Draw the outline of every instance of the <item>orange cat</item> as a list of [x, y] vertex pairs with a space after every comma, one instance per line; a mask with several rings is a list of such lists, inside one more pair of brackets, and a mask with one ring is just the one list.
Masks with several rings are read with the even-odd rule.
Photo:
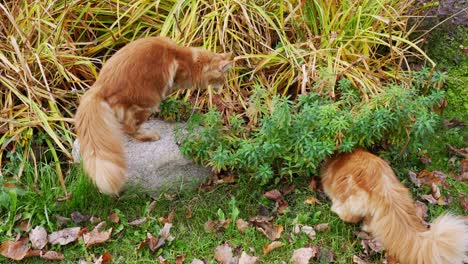
[[102, 193], [111, 194], [118, 194], [126, 180], [126, 164], [122, 144], [123, 132], [141, 141], [150, 141], [157, 140], [161, 137], [157, 131], [142, 131], [139, 126], [147, 120], [151, 113], [157, 109], [161, 101], [169, 94], [176, 89], [196, 87], [201, 88], [211, 84], [219, 88], [225, 81], [226, 71], [232, 66], [231, 53], [219, 54], [210, 52], [201, 48], [181, 47], [171, 40], [163, 37], [147, 37], [129, 43], [113, 55], [103, 67], [96, 82], [84, 95], [79, 106], [75, 117], [77, 134], [80, 144], [80, 151], [85, 169]]
[[338, 214], [342, 220], [355, 223], [363, 220], [365, 230], [371, 233], [382, 243], [389, 254], [397, 257], [402, 264], [423, 264], [462, 263], [468, 248], [468, 228], [462, 219], [448, 214], [440, 216], [432, 223], [430, 229], [423, 225], [421, 219], [416, 214], [416, 210], [409, 191], [399, 182], [391, 168], [383, 159], [363, 150], [356, 150], [352, 153], [339, 155], [328, 160], [325, 164], [322, 181], [325, 192], [332, 200], [332, 211]]

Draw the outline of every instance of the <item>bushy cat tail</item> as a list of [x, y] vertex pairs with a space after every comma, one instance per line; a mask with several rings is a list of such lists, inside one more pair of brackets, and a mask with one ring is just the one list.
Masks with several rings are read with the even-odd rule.
[[93, 181], [102, 193], [112, 195], [117, 195], [126, 181], [127, 166], [125, 161], [122, 140], [123, 134], [119, 123], [109, 105], [98, 95], [96, 87], [94, 87], [85, 93], [80, 103], [75, 117], [77, 134], [80, 144], [80, 152], [84, 168], [88, 175]]
[[450, 214], [444, 214], [435, 219], [431, 225], [430, 230], [420, 233], [420, 244], [421, 252], [417, 253], [425, 256], [425, 258], [433, 262], [423, 262], [426, 263], [443, 263], [454, 264], [463, 263], [467, 256], [466, 254], [468, 250], [468, 226], [462, 218], [454, 216]]
[[421, 223], [421, 220], [415, 214], [414, 207], [410, 206], [405, 206], [403, 201], [403, 205], [394, 203], [390, 207], [386, 214], [378, 222], [374, 227], [378, 239], [382, 241], [387, 251], [392, 255], [396, 256], [402, 264], [437, 264], [441, 263], [452, 264], [463, 264], [466, 257], [466, 253], [468, 249], [468, 227], [462, 217], [457, 217], [450, 214], [445, 214], [438, 217], [431, 225], [430, 229], [425, 228]]

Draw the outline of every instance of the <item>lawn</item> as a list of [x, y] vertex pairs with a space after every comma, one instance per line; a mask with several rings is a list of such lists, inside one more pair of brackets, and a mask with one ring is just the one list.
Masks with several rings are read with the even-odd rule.
[[[329, 210], [331, 205], [320, 187], [319, 168], [330, 148], [340, 147], [340, 151], [362, 145], [389, 161], [402, 183], [410, 189], [423, 217], [428, 223], [445, 212], [466, 216], [468, 211], [467, 152], [467, 84], [466, 27], [444, 28], [430, 32], [427, 42], [409, 38], [419, 32], [408, 25], [408, 15], [414, 2], [386, 1], [393, 9], [388, 9], [374, 1], [360, 1], [361, 7], [344, 0], [329, 6], [326, 1], [260, 1], [247, 4], [240, 1], [140, 1], [74, 1], [69, 5], [63, 1], [49, 0], [42, 3], [29, 1], [17, 5], [13, 0], [0, 6], [0, 35], [6, 41], [0, 44], [0, 244], [17, 243], [15, 250], [6, 254], [4, 245], [0, 249], [3, 255], [16, 256], [23, 263], [41, 263], [47, 261], [28, 249], [32, 243], [25, 240], [40, 225], [49, 234], [78, 226], [79, 234], [70, 235], [71, 242], [65, 245], [47, 243], [45, 249], [63, 254], [59, 263], [223, 263], [237, 263], [236, 258], [245, 260], [245, 254], [258, 258], [259, 263], [293, 263], [294, 250], [305, 249], [313, 263], [393, 263], [378, 244], [360, 230], [360, 225], [345, 223]], [[193, 106], [207, 119], [216, 116], [223, 142], [210, 140], [210, 129], [201, 143], [196, 139], [182, 146], [183, 152], [201, 163], [214, 165], [216, 172], [204, 182], [154, 190], [131, 185], [117, 198], [100, 194], [86, 176], [80, 166], [70, 162], [71, 147], [74, 137], [72, 118], [81, 94], [95, 79], [101, 64], [121, 45], [141, 36], [164, 34], [183, 44], [203, 46], [213, 50], [234, 50], [237, 61], [226, 88], [219, 95], [205, 90], [197, 101], [191, 90], [173, 94], [163, 109], [161, 117], [171, 121], [187, 118]], [[290, 147], [290, 134], [281, 134], [281, 113], [275, 116], [273, 108], [286, 105], [285, 117], [309, 118], [294, 107], [315, 96], [321, 98], [318, 113], [329, 119], [346, 121], [344, 126], [328, 127], [320, 122], [309, 131], [321, 136], [307, 153], [316, 159], [304, 163], [304, 153]], [[384, 128], [356, 133], [345, 119], [377, 113], [366, 108], [375, 99], [391, 94], [391, 87], [396, 87], [396, 99], [407, 99], [408, 112], [382, 103], [382, 116], [374, 119], [372, 114], [362, 120], [382, 121]], [[255, 168], [241, 162], [235, 151], [269, 145], [262, 132], [271, 133], [282, 151], [262, 159]], [[429, 185], [416, 186], [418, 180], [437, 179], [440, 198]], [[445, 102], [427, 91], [443, 92]], [[14, 262], [1, 255], [0, 263]], [[398, 94], [415, 88], [414, 94]], [[403, 116], [393, 116], [399, 110]], [[418, 108], [415, 102], [425, 103]], [[438, 102], [432, 108], [431, 100]]]

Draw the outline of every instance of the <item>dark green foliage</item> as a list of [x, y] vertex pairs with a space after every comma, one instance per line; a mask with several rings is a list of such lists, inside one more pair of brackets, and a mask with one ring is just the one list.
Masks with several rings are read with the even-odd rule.
[[211, 165], [216, 170], [235, 169], [250, 173], [265, 183], [277, 176], [309, 175], [315, 174], [323, 160], [336, 151], [347, 152], [357, 147], [371, 147], [380, 143], [384, 143], [406, 148], [410, 143], [421, 142], [427, 134], [432, 132], [439, 116], [432, 110], [443, 98], [443, 91], [437, 88], [442, 78], [433, 78], [430, 82], [424, 81], [425, 72], [420, 72], [415, 75], [414, 88], [408, 88], [397, 85], [391, 85], [385, 89], [386, 92], [375, 96], [365, 102], [361, 102], [358, 95], [348, 81], [340, 81], [338, 89], [341, 98], [334, 100], [313, 94], [299, 96], [296, 102], [275, 95], [272, 100], [272, 110], [261, 118], [259, 125], [247, 133], [242, 119], [238, 116], [231, 116], [230, 127], [224, 127], [220, 113], [212, 109], [196, 123], [204, 128], [191, 128], [180, 147], [183, 153], [199, 162]]

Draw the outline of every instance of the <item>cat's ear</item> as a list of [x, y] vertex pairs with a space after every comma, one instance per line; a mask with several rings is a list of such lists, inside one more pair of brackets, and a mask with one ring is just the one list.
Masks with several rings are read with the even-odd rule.
[[230, 60], [231, 56], [232, 58], [233, 52], [228, 52], [226, 53], [222, 53], [220, 54], [221, 58], [225, 59], [226, 60]]
[[231, 69], [233, 65], [233, 61], [229, 60], [221, 60], [219, 64], [219, 69], [221, 72], [225, 72], [230, 69]]

